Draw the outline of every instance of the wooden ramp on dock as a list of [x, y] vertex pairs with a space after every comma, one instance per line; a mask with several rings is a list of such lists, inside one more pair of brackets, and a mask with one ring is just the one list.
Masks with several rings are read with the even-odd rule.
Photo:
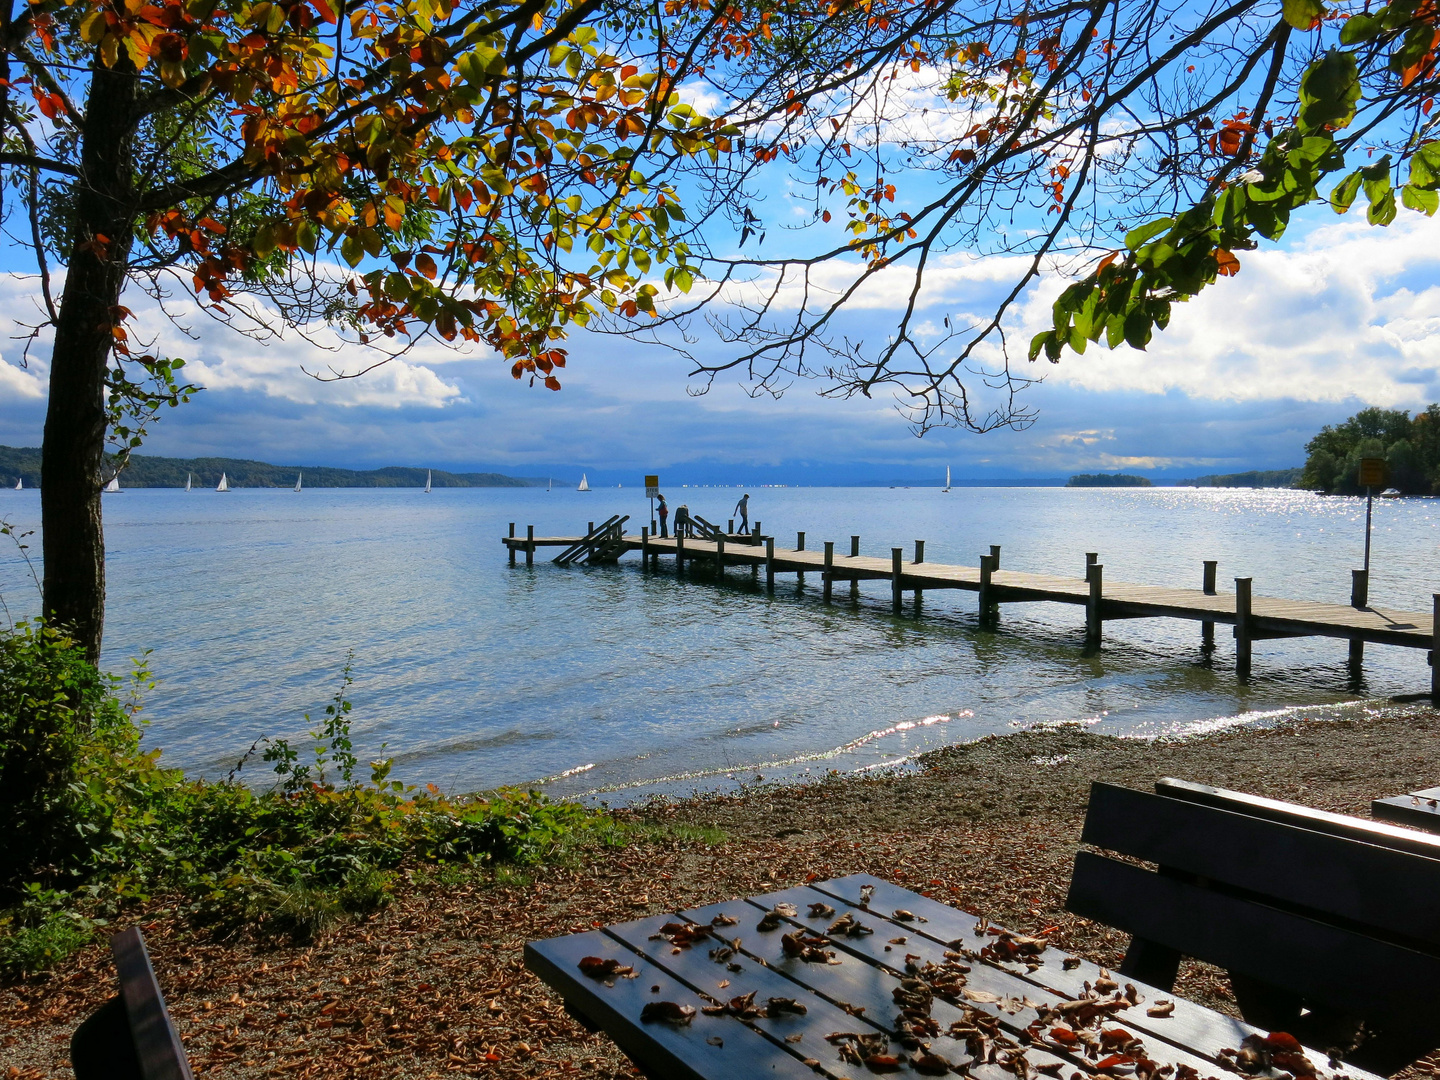
[[[998, 545], [974, 567], [925, 562], [923, 541], [916, 542], [912, 560], [897, 546], [888, 558], [859, 555], [859, 537], [851, 537], [851, 553], [842, 556], [827, 541], [822, 551], [805, 548], [805, 533], [798, 534], [795, 549], [777, 549], [774, 538], [749, 534], [703, 539], [656, 538], [643, 529], [640, 536], [612, 534], [611, 552], [638, 552], [646, 569], [659, 569], [661, 556], [672, 558], [675, 573], [684, 575], [687, 564], [705, 566], [713, 576], [723, 576], [728, 566], [750, 567], [765, 574], [767, 588], [773, 589], [776, 574], [817, 574], [826, 603], [832, 599], [834, 583], [890, 580], [894, 610], [900, 613], [906, 590], [918, 600], [926, 590], [961, 589], [979, 594], [981, 624], [992, 624], [1002, 603], [1045, 602], [1073, 604], [1086, 608], [1086, 648], [1099, 649], [1103, 621], [1139, 618], [1173, 618], [1201, 622], [1203, 647], [1212, 648], [1214, 624], [1231, 625], [1236, 642], [1237, 672], [1244, 679], [1250, 674], [1252, 641], [1288, 637], [1321, 636], [1349, 640], [1351, 662], [1360, 663], [1365, 642], [1426, 650], [1431, 667], [1431, 696], [1440, 702], [1440, 668], [1432, 661], [1440, 646], [1440, 593], [1433, 595], [1431, 613], [1400, 611], [1368, 604], [1365, 571], [1353, 571], [1351, 606], [1253, 595], [1250, 578], [1236, 578], [1233, 593], [1215, 589], [1215, 562], [1205, 562], [1201, 590], [1105, 581], [1097, 556], [1088, 552], [1085, 579], [1002, 570]], [[512, 524], [510, 536], [503, 537], [512, 565], [520, 553], [532, 564], [537, 548], [583, 546], [588, 537], [556, 537], [516, 536]]]

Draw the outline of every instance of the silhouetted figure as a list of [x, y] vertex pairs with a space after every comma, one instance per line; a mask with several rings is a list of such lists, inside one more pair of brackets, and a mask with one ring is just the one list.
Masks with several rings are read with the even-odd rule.
[[740, 519], [740, 533], [749, 533], [748, 514], [748, 506], [749, 494], [746, 492], [738, 502], [734, 512]]
[[665, 497], [661, 494], [657, 494], [659, 526], [660, 530], [659, 534], [661, 538], [668, 538], [668, 523], [669, 509]]
[[674, 526], [676, 538], [694, 538], [694, 525], [686, 504], [682, 504], [676, 509]]

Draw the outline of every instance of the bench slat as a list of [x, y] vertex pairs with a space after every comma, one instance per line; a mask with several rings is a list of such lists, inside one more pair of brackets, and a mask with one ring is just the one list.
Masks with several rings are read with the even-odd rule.
[[[708, 1016], [698, 1010], [709, 1003], [661, 968], [600, 931], [528, 943], [525, 948], [525, 966], [562, 994], [567, 1003], [601, 1028], [647, 1075], [666, 1080], [711, 1080], [720, 1075], [770, 1078], [774, 1080], [815, 1080], [816, 1074], [802, 1060], [731, 1016]], [[581, 974], [578, 962], [585, 956], [612, 957], [637, 970], [637, 979], [616, 978], [612, 987]], [[643, 1023], [638, 1019], [645, 1004], [659, 1000], [691, 1005], [698, 1011], [690, 1025], [676, 1026], [662, 1022]], [[720, 1039], [720, 1046], [707, 1042], [710, 1038]]]
[[1398, 826], [1319, 810], [1299, 805], [1171, 778], [1165, 778], [1155, 783], [1156, 793], [1167, 798], [1197, 803], [1316, 831], [1328, 833], [1440, 860], [1440, 837]]
[[139, 1064], [145, 1080], [193, 1080], [193, 1075], [182, 1045], [166, 1009], [163, 996], [149, 959], [139, 928], [132, 927], [112, 937], [111, 946], [119, 977], [121, 993]]
[[1434, 986], [1440, 982], [1440, 959], [1256, 902], [1207, 889], [1091, 853], [1077, 854], [1066, 908], [1072, 912], [1298, 994], [1337, 1010], [1373, 1017], [1397, 1018], [1417, 1031], [1440, 1033], [1430, 1001]]
[[1099, 782], [1093, 783], [1081, 842], [1240, 888], [1317, 914], [1349, 921], [1357, 932], [1385, 931], [1390, 940], [1429, 951], [1440, 944], [1440, 920], [1436, 919], [1436, 897], [1440, 895], [1440, 860], [1338, 835]]

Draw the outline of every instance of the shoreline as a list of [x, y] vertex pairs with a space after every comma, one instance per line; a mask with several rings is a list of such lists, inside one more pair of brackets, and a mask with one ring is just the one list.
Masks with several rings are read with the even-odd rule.
[[[1066, 728], [1016, 732], [930, 752], [905, 774], [841, 774], [804, 784], [762, 784], [743, 791], [616, 809], [611, 815], [634, 828], [622, 847], [588, 849], [536, 868], [415, 867], [401, 876], [392, 905], [374, 919], [345, 925], [308, 948], [215, 939], [157, 901], [116, 921], [111, 931], [138, 921], [196, 1073], [222, 1078], [302, 1077], [635, 1077], [613, 1042], [582, 1029], [547, 989], [522, 969], [524, 942], [798, 884], [807, 879], [863, 871], [888, 878], [1022, 933], [1049, 931], [1056, 946], [1114, 968], [1125, 948], [1124, 935], [1065, 913], [1063, 903], [1091, 779], [1144, 788], [1166, 774], [1366, 817], [1371, 799], [1440, 783], [1440, 715], [1430, 708], [1394, 708], [1360, 720], [1295, 720], [1168, 741], [1125, 738]], [[91, 944], [52, 975], [0, 985], [0, 1052], [16, 1080], [67, 1076], [66, 1045], [74, 1026], [112, 992], [114, 975], [106, 948]], [[1186, 961], [1175, 992], [1212, 1007], [1234, 1011], [1225, 978], [1216, 969]], [[1406, 1070], [1406, 1079], [1434, 1073], [1424, 1065]]]

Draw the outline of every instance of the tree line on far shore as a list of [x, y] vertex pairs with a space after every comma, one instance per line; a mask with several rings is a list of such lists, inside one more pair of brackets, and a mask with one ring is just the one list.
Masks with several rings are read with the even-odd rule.
[[[305, 487], [423, 487], [429, 473], [433, 487], [513, 487], [544, 486], [544, 479], [520, 478], [489, 472], [458, 473], [414, 467], [388, 467], [366, 471], [317, 466], [276, 465], [252, 460], [213, 457], [188, 459], [132, 454], [121, 472], [121, 487], [184, 487], [189, 477], [196, 487], [214, 487], [224, 473], [231, 487], [292, 487], [302, 471]], [[0, 484], [12, 488], [17, 478], [27, 487], [41, 486], [41, 450], [37, 448], [16, 448], [0, 446]], [[103, 464], [101, 482], [107, 482], [116, 471], [113, 457]]]
[[1306, 445], [1307, 461], [1297, 486], [1330, 494], [1363, 494], [1365, 490], [1358, 481], [1361, 458], [1382, 457], [1388, 464], [1387, 486], [1408, 495], [1440, 495], [1440, 405], [1432, 404], [1412, 417], [1406, 409], [1366, 408], [1338, 425], [1327, 425]]

